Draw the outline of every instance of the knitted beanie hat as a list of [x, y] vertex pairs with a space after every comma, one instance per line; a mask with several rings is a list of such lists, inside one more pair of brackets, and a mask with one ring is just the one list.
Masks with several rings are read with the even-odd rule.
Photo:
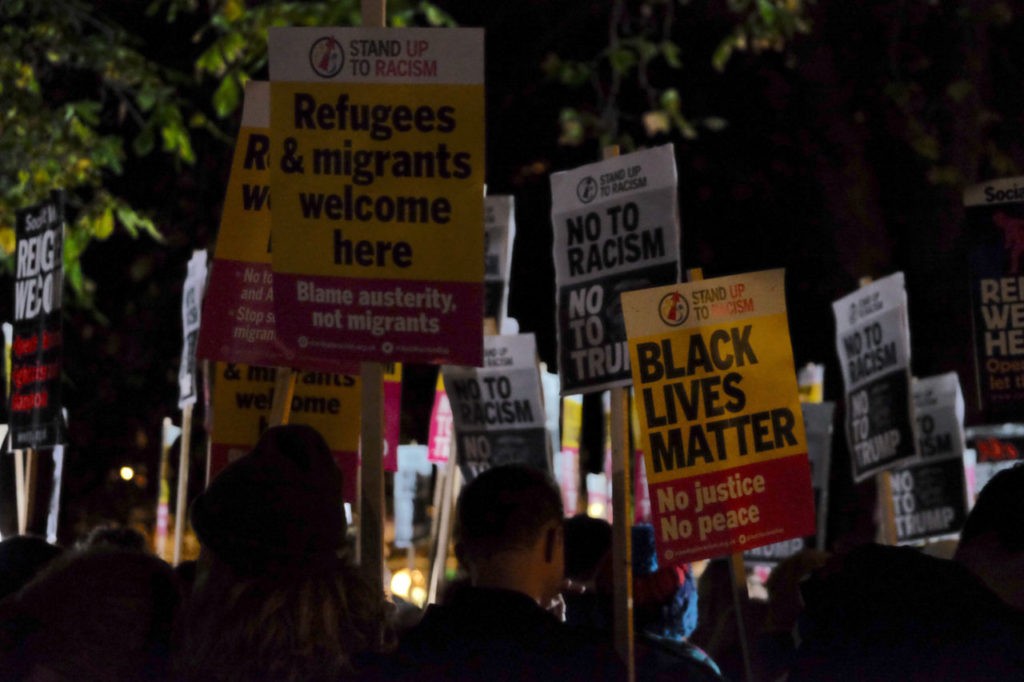
[[697, 596], [696, 584], [688, 565], [682, 564], [659, 567], [657, 557], [654, 527], [649, 524], [637, 524], [632, 527], [632, 560], [634, 575], [634, 616], [640, 629], [660, 637], [679, 641], [689, 636], [697, 626]]
[[191, 522], [201, 545], [240, 573], [259, 573], [274, 567], [304, 564], [311, 560], [334, 557], [345, 542], [346, 524], [342, 494], [342, 475], [323, 437], [312, 427], [297, 424], [272, 427], [266, 430], [252, 452], [230, 464], [192, 504]]

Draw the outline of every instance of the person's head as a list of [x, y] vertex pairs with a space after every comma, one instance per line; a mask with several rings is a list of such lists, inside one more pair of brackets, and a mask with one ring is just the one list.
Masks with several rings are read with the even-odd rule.
[[301, 425], [286, 425], [267, 428], [252, 452], [230, 464], [192, 504], [190, 517], [204, 555], [213, 554], [240, 574], [259, 575], [292, 565], [332, 559], [345, 546], [346, 522], [342, 492], [342, 474], [322, 436], [313, 428]]
[[240, 682], [261, 679], [301, 682], [325, 682], [343, 679], [358, 672], [376, 654], [386, 652], [393, 644], [390, 608], [382, 593], [371, 588], [352, 562], [343, 557], [303, 565], [293, 564], [258, 575], [238, 572], [214, 555], [210, 555], [201, 580], [195, 584], [176, 632], [174, 667], [176, 679], [186, 682]]
[[565, 577], [585, 588], [607, 593], [612, 593], [612, 567], [610, 558], [612, 547], [612, 526], [608, 521], [583, 514], [578, 514], [565, 520]]
[[16, 592], [29, 582], [41, 569], [63, 552], [62, 548], [49, 542], [42, 537], [30, 535], [21, 535], [7, 538], [0, 542], [0, 599]]
[[966, 520], [954, 558], [972, 571], [1006, 602], [1017, 609], [1024, 610], [1024, 466], [1018, 465], [999, 472], [984, 486]]
[[1024, 466], [1018, 465], [999, 472], [991, 478], [978, 495], [976, 502], [968, 515], [960, 535], [960, 545], [967, 545], [986, 535], [994, 537], [1002, 547], [1011, 552], [1024, 552]]
[[0, 627], [5, 639], [0, 669], [4, 670], [4, 679], [19, 680], [168, 680], [172, 625], [181, 601], [181, 592], [172, 569], [166, 562], [148, 553], [111, 547], [97, 547], [66, 551], [47, 565], [34, 580], [0, 606]]
[[360, 656], [382, 651], [389, 642], [386, 601], [382, 592], [373, 589], [358, 574], [346, 549], [346, 525], [342, 494], [342, 475], [320, 433], [307, 426], [291, 425], [268, 428], [252, 452], [228, 466], [192, 504], [192, 523], [202, 547], [191, 597], [178, 631], [176, 671], [182, 680], [244, 680], [251, 679], [318, 680], [336, 679], [357, 669]]
[[119, 548], [145, 552], [149, 550], [148, 540], [142, 532], [132, 527], [116, 525], [102, 525], [94, 528], [85, 535], [77, 544], [78, 548], [106, 547]]
[[690, 636], [696, 627], [698, 616], [698, 597], [696, 583], [687, 564], [659, 566], [656, 549], [654, 528], [649, 524], [635, 524], [631, 530], [633, 578], [634, 619], [638, 629], [659, 637], [680, 641]]
[[473, 585], [504, 588], [524, 592], [543, 604], [558, 596], [564, 575], [563, 510], [560, 492], [548, 473], [524, 465], [510, 464], [488, 469], [468, 483], [461, 492], [457, 504], [455, 532], [456, 554], [468, 570]]

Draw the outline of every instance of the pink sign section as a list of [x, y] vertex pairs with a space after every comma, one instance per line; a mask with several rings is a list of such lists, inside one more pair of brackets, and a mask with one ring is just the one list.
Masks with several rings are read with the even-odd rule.
[[289, 349], [279, 341], [276, 330], [276, 315], [274, 305], [273, 273], [270, 263], [257, 263], [223, 259], [216, 259], [213, 264], [204, 304], [203, 320], [197, 351], [197, 357], [261, 366], [289, 366], [312, 370], [359, 374], [359, 363], [345, 355], [325, 356], [300, 349]]
[[429, 443], [428, 450], [428, 461], [435, 463], [444, 463], [448, 462], [453, 430], [453, 416], [449, 400], [444, 390], [436, 390], [435, 399], [432, 411], [428, 439]]
[[398, 462], [398, 450], [400, 439], [401, 406], [402, 386], [401, 381], [385, 381], [383, 385], [384, 415], [384, 432], [386, 445], [383, 460], [383, 467], [385, 471], [397, 472]]
[[633, 481], [634, 495], [634, 523], [643, 523], [650, 524], [652, 520], [651, 505], [645, 464], [642, 449], [634, 453]]
[[[479, 283], [352, 279], [278, 273], [274, 275], [276, 295], [281, 297], [277, 305], [278, 329], [284, 337], [294, 340], [299, 352], [308, 351], [313, 358], [324, 355], [339, 354], [351, 361], [379, 361], [383, 358], [412, 363], [477, 365], [482, 356], [482, 337], [474, 334], [460, 334], [458, 330], [478, 328], [483, 312], [483, 289]], [[320, 369], [321, 365], [303, 364], [312, 369]]]
[[[686, 562], [740, 552], [791, 537], [809, 535], [814, 532], [814, 515], [800, 508], [794, 508], [794, 498], [786, 494], [793, 481], [810, 480], [809, 459], [804, 456], [781, 458], [695, 476], [650, 484], [650, 499], [656, 532], [666, 540], [663, 547], [659, 542], [659, 558], [669, 562]], [[785, 520], [787, 525], [780, 524], [779, 519]]]
[[270, 264], [250, 263], [228, 260], [216, 260], [212, 268], [208, 290], [212, 295], [206, 297], [198, 351], [199, 356], [212, 359], [226, 359], [233, 362], [266, 366], [286, 365], [292, 358], [276, 342], [272, 284], [273, 276]]

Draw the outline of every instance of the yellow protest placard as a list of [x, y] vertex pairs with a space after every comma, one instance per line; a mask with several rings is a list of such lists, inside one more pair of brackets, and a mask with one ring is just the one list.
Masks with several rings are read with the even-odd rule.
[[475, 29], [272, 28], [270, 42], [273, 210], [272, 216], [274, 285], [280, 337], [286, 345], [329, 356], [341, 353], [354, 360], [476, 364], [482, 359], [484, 124], [482, 31]]
[[814, 532], [814, 513], [807, 450], [786, 315], [783, 270], [773, 270], [624, 293], [623, 298], [640, 426], [659, 554], [669, 561], [687, 561], [722, 555]]
[[[250, 452], [268, 425], [275, 389], [276, 369], [250, 365], [217, 362], [212, 402], [213, 422], [211, 437], [210, 475], [211, 479], [232, 461]], [[298, 375], [292, 400], [290, 422], [312, 426], [323, 435], [344, 475], [344, 493], [346, 501], [355, 502], [361, 413], [360, 391], [362, 385], [358, 376], [324, 372], [303, 372]]]

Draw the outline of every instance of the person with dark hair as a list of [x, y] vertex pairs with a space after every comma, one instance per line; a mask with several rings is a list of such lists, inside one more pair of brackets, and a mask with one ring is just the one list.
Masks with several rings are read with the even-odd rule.
[[172, 627], [182, 596], [170, 565], [151, 554], [109, 547], [69, 550], [49, 563], [30, 583], [0, 604], [0, 675], [6, 681], [93, 682], [160, 682], [170, 680], [170, 647]]
[[[635, 676], [637, 680], [676, 680], [680, 682], [716, 682], [723, 679], [716, 663], [700, 648], [687, 640], [697, 625], [697, 598], [696, 585], [688, 565], [658, 566], [653, 528], [650, 524], [638, 524], [632, 527], [633, 603]], [[569, 581], [566, 597], [567, 622], [593, 629], [610, 642], [613, 636], [612, 526], [606, 521], [577, 514], [566, 522], [566, 575]]]
[[454, 534], [456, 555], [468, 576], [468, 585], [461, 586], [444, 603], [429, 606], [419, 624], [402, 637], [397, 655], [389, 660], [388, 673], [391, 678], [423, 680], [569, 680], [573, 679], [604, 680], [625, 678], [625, 667], [610, 647], [570, 628], [552, 613], [551, 607], [558, 603], [564, 576], [563, 509], [559, 490], [546, 472], [512, 463], [488, 469], [467, 484], [458, 498]]
[[176, 633], [175, 668], [180, 680], [227, 681], [259, 680], [325, 682], [358, 677], [374, 656], [386, 650], [391, 641], [387, 624], [388, 605], [383, 594], [375, 592], [356, 571], [346, 544], [346, 523], [342, 495], [342, 476], [322, 436], [309, 426], [290, 425], [268, 428], [252, 452], [229, 465], [192, 504], [191, 521], [201, 546], [193, 589]]
[[828, 680], [917, 680], [940, 681], [1024, 679], [1024, 612], [1021, 600], [1024, 547], [1020, 542], [1024, 516], [1024, 468], [1018, 467], [998, 473], [980, 493], [976, 505], [969, 514], [953, 561], [932, 557], [912, 548], [868, 545], [834, 557], [802, 585], [804, 608], [798, 628], [800, 644], [788, 679], [792, 682]]
[[1024, 612], [1024, 466], [1017, 465], [1012, 468], [1000, 471], [984, 486], [965, 522], [953, 559], [966, 567], [1004, 602], [1019, 611]]
[[97, 526], [87, 533], [75, 546], [82, 548], [102, 546], [148, 552], [149, 547], [147, 538], [143, 533], [133, 527], [112, 524]]
[[63, 548], [35, 535], [19, 535], [3, 539], [0, 543], [0, 599], [16, 592], [26, 584], [44, 567], [63, 552]]
[[717, 663], [702, 649], [689, 640], [698, 623], [698, 593], [691, 567], [687, 564], [659, 566], [656, 553], [654, 529], [650, 524], [636, 524], [632, 529], [633, 570], [634, 574], [633, 609], [636, 634], [637, 680], [685, 680], [709, 682], [723, 679]]

